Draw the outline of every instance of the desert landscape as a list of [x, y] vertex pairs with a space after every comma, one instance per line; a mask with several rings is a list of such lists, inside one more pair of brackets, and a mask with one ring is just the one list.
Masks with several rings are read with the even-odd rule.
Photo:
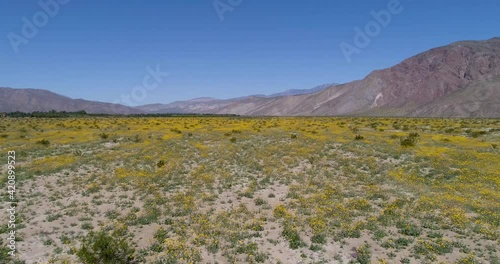
[[[180, 117], [163, 117], [1, 118], [0, 123], [0, 149], [3, 159], [9, 150], [16, 152], [17, 198], [17, 263], [92, 263], [96, 256], [104, 257], [103, 248], [112, 249], [107, 256], [119, 263], [498, 263], [500, 230], [499, 167], [500, 119], [490, 119], [302, 117]], [[0, 256], [7, 262], [9, 249], [5, 248]]]
[[499, 0], [463, 1], [442, 0], [328, 1], [257, 1], [235, 0], [188, 1], [177, 0], [113, 1], [38, 0], [34, 1], [0, 1], [0, 174], [2, 210], [0, 214], [0, 264], [238, 264], [243, 263], [284, 264], [500, 264], [500, 37]]

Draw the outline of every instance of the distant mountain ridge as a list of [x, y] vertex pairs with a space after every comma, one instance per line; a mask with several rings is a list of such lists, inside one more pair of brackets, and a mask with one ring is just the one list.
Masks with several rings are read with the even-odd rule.
[[269, 95], [253, 95], [234, 98], [226, 99], [218, 99], [210, 97], [205, 97], [197, 98], [185, 101], [178, 101], [166, 104], [153, 104], [140, 106], [136, 107], [137, 109], [151, 113], [213, 113], [222, 110], [223, 108], [236, 103], [250, 99], [269, 98], [310, 94], [320, 91], [338, 84], [325, 84], [309, 89], [294, 89]]
[[312, 94], [313, 93], [319, 92], [327, 88], [338, 85], [337, 83], [328, 83], [330, 84], [326, 84], [320, 85], [310, 89], [293, 89], [287, 90], [283, 92], [277, 93], [272, 94], [264, 97], [272, 98], [273, 97], [289, 96], [300, 95]]
[[25, 112], [38, 111], [75, 111], [84, 110], [90, 113], [127, 114], [140, 113], [186, 113], [231, 114], [254, 116], [386, 116], [453, 117], [500, 117], [500, 37], [482, 41], [463, 41], [432, 49], [407, 59], [390, 68], [374, 71], [363, 79], [339, 85], [329, 84], [306, 90], [292, 90], [270, 95], [255, 95], [229, 99], [219, 99], [205, 97], [165, 104], [152, 104], [133, 108], [121, 105], [88, 101], [80, 99], [73, 99], [44, 90], [0, 88], [0, 112], [21, 111]]
[[99, 114], [103, 113], [108, 114], [136, 114], [145, 113], [145, 112], [134, 108], [116, 104], [107, 103], [83, 100], [84, 99], [74, 99], [45, 90], [39, 89], [25, 89], [3, 88], [0, 87], [0, 112], [36, 112], [34, 111], [47, 112], [52, 110], [61, 111], [74, 112], [83, 110], [89, 113], [94, 113]]

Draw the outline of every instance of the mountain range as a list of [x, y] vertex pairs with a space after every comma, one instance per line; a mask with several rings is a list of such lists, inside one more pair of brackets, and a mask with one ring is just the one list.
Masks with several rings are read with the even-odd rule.
[[233, 114], [253, 116], [390, 116], [453, 117], [500, 117], [500, 37], [482, 41], [463, 41], [432, 49], [407, 59], [392, 67], [381, 70], [375, 70], [363, 79], [343, 84], [327, 84], [307, 90], [289, 90], [282, 93], [267, 95], [254, 95], [230, 99], [216, 99], [208, 97], [170, 103], [145, 105], [133, 108], [120, 105], [88, 101], [80, 99], [73, 99], [43, 90], [0, 88], [0, 112], [20, 111], [24, 112], [57, 110], [62, 111], [73, 111], [84, 110], [90, 113], [127, 114], [148, 113], [192, 113]]
[[118, 104], [91, 101], [80, 99], [74, 99], [45, 90], [39, 89], [24, 89], [0, 88], [0, 112], [16, 112], [16, 111], [28, 113], [37, 111], [46, 112], [53, 110], [71, 112], [75, 112], [83, 110], [88, 113], [123, 114], [139, 114], [144, 112], [140, 110]]
[[218, 113], [223, 108], [249, 100], [255, 100], [269, 98], [277, 98], [289, 96], [313, 94], [338, 84], [331, 84], [325, 84], [309, 89], [293, 89], [282, 92], [269, 95], [253, 95], [228, 99], [218, 99], [207, 97], [198, 98], [186, 101], [178, 101], [167, 104], [152, 104], [136, 107], [140, 110], [151, 113]]

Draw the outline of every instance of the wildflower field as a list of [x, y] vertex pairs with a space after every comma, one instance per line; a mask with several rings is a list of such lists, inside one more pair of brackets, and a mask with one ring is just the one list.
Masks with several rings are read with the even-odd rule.
[[[7, 156], [9, 151], [16, 152], [17, 252], [15, 259], [10, 259], [6, 246], [8, 213], [0, 215], [3, 248], [0, 253], [0, 263], [92, 263], [104, 254], [98, 252], [95, 241], [102, 241], [114, 249], [114, 263], [469, 263], [500, 263], [500, 119], [328, 118], [311, 117], [277, 118], [211, 117], [86, 117], [82, 118], [0, 118], [0, 147], [2, 186], [7, 186]], [[6, 187], [1, 198], [7, 200]]]

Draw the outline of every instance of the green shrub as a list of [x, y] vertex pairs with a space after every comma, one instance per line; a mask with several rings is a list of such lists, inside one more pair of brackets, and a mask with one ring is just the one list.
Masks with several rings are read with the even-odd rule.
[[157, 167], [160, 168], [164, 166], [165, 165], [165, 161], [163, 160], [161, 160], [157, 162]]
[[477, 137], [487, 134], [487, 132], [485, 131], [471, 131], [468, 133], [471, 137], [475, 138], [479, 138]]
[[183, 132], [181, 130], [174, 128], [172, 129], [170, 129], [170, 131], [176, 133], [180, 134]]
[[364, 245], [356, 249], [354, 249], [354, 253], [352, 255], [356, 261], [357, 263], [364, 264], [370, 264], [371, 254], [370, 246], [367, 244]]
[[420, 137], [418, 133], [410, 133], [407, 137], [401, 138], [400, 139], [400, 145], [404, 147], [411, 147], [415, 146], [418, 141], [419, 141], [419, 137]]
[[88, 222], [84, 222], [83, 224], [82, 222], [81, 228], [87, 230], [93, 229], [93, 227], [92, 223]]
[[400, 233], [401, 233], [408, 236], [418, 237], [421, 233], [421, 231], [419, 227], [413, 223], [405, 222], [406, 221], [402, 221], [397, 223], [397, 227], [400, 229]]
[[285, 224], [285, 226], [282, 232], [282, 235], [289, 241], [289, 245], [291, 249], [297, 249], [300, 247], [306, 246], [305, 245], [305, 244], [300, 237], [299, 233], [298, 232], [295, 227], [290, 226], [289, 224]]
[[128, 244], [125, 239], [114, 237], [103, 231], [91, 232], [83, 239], [82, 244], [76, 255], [83, 263], [95, 264], [96, 263], [114, 263], [118, 264], [125, 263], [135, 263], [133, 256], [135, 252]]
[[323, 234], [316, 234], [311, 237], [311, 242], [313, 243], [322, 244], [326, 244], [327, 240], [326, 241], [326, 236]]
[[255, 198], [255, 203], [258, 207], [259, 206], [267, 204], [266, 201], [261, 198], [257, 198], [256, 200]]
[[363, 140], [364, 138], [364, 137], [358, 134], [355, 136], [355, 140]]
[[310, 250], [315, 252], [320, 251], [323, 249], [320, 245], [315, 244], [311, 244], [310, 248], [309, 248]]
[[50, 145], [50, 141], [46, 140], [47, 139], [43, 139], [36, 142], [36, 143], [41, 145], [46, 146]]

